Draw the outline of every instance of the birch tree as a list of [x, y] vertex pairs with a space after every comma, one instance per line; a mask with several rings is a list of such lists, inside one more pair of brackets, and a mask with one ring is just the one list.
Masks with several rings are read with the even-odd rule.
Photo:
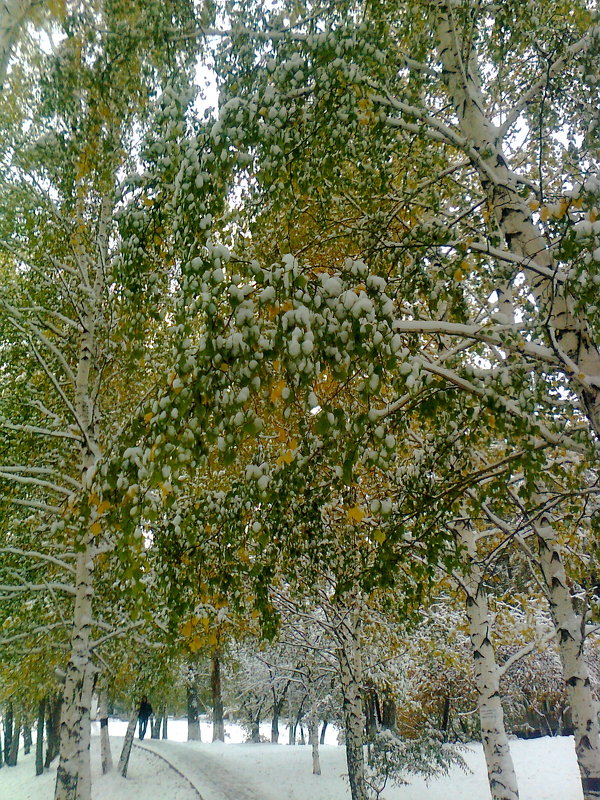
[[[123, 324], [136, 320], [140, 332], [149, 314], [138, 315], [127, 299], [136, 297], [125, 271], [133, 265], [132, 238], [124, 245], [117, 225], [118, 207], [122, 200], [121, 173], [134, 165], [133, 131], [147, 122], [147, 103], [161, 75], [175, 67], [154, 37], [159, 8], [99, 4], [78, 9], [81, 13], [61, 19], [62, 29], [52, 28], [53, 53], [28, 50], [29, 73], [14, 66], [10, 72], [16, 107], [3, 145], [3, 201], [8, 211], [3, 221], [2, 250], [14, 266], [13, 288], [3, 294], [2, 308], [12, 332], [10, 340], [24, 343], [28, 366], [21, 379], [22, 391], [3, 419], [4, 435], [20, 441], [12, 449], [28, 456], [5, 465], [2, 478], [24, 491], [17, 505], [38, 511], [37, 526], [51, 548], [67, 546], [74, 555], [68, 564], [53, 555], [40, 556], [65, 568], [71, 579], [55, 588], [71, 596], [73, 606], [61, 728], [61, 754], [56, 783], [56, 799], [90, 798], [89, 711], [96, 667], [92, 661], [94, 569], [98, 556], [112, 542], [103, 517], [109, 506], [91, 487], [104, 452], [141, 397], [119, 391], [128, 359], [137, 351]], [[141, 394], [152, 382], [154, 365], [137, 370]], [[33, 441], [41, 442], [41, 467], [32, 467]], [[27, 95], [21, 80], [24, 75], [40, 89]], [[185, 16], [190, 9], [182, 3], [172, 12]], [[142, 267], [135, 280], [148, 278]], [[19, 527], [34, 521], [20, 518]], [[17, 527], [10, 536], [19, 542]], [[159, 250], [157, 233], [152, 246]], [[137, 259], [145, 251], [138, 246]]]
[[[501, 514], [510, 514], [510, 506], [505, 505], [503, 512], [495, 513], [493, 508], [499, 502], [476, 499], [476, 507], [482, 510], [485, 516], [502, 531], [505, 538], [501, 548], [507, 544], [518, 544], [524, 551], [532, 567], [540, 576], [539, 585], [545, 593], [555, 625], [557, 646], [563, 666], [563, 673], [576, 732], [576, 750], [581, 776], [584, 796], [594, 797], [594, 776], [597, 765], [594, 725], [581, 721], [597, 718], [596, 701], [592, 692], [584, 648], [587, 606], [584, 600], [582, 611], [578, 611], [577, 603], [568, 587], [565, 561], [559, 539], [550, 517], [546, 517], [548, 524], [543, 525], [528, 510], [542, 499], [538, 491], [543, 485], [538, 473], [531, 476], [532, 486], [527, 486], [520, 475], [513, 476], [507, 491], [519, 514], [508, 521]], [[586, 479], [586, 462], [580, 460], [572, 464], [568, 459], [560, 458], [555, 462], [547, 461], [546, 478], [556, 490], [551, 504], [559, 521], [562, 505], [570, 512], [584, 531], [590, 514], [588, 506], [595, 507], [595, 480]], [[570, 532], [575, 553], [578, 549], [576, 542], [585, 536], [580, 532]], [[584, 563], [590, 560], [585, 547], [580, 556]], [[550, 501], [545, 493], [541, 508]], [[581, 483], [589, 485], [586, 489], [581, 488]], [[545, 538], [540, 539], [543, 527]], [[565, 626], [565, 633], [561, 633], [561, 626]], [[562, 608], [557, 615], [557, 604]], [[533, 543], [532, 538], [538, 542], [538, 547]]]
[[540, 505], [539, 515], [529, 519], [537, 540], [539, 551], [537, 559], [547, 592], [553, 619], [556, 627], [560, 655], [575, 731], [575, 745], [584, 798], [598, 797], [599, 788], [600, 744], [598, 703], [592, 689], [585, 651], [587, 609], [584, 602], [581, 612], [577, 608], [577, 603], [569, 588], [562, 548], [551, 515], [547, 509], [548, 495], [544, 492], [535, 497]]
[[475, 684], [477, 690], [482, 742], [487, 765], [489, 784], [493, 800], [516, 800], [519, 796], [516, 776], [504, 723], [504, 714], [500, 693], [500, 673], [492, 642], [491, 623], [481, 565], [477, 551], [477, 535], [467, 520], [459, 523], [458, 536], [469, 560], [469, 574], [459, 579], [466, 595], [466, 611], [473, 654], [475, 674]]

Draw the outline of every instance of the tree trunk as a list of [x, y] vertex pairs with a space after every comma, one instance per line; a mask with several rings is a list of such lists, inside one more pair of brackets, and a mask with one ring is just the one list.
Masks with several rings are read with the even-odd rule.
[[46, 702], [44, 698], [39, 702], [38, 711], [36, 737], [35, 770], [36, 777], [42, 774], [44, 770], [43, 757], [44, 727], [44, 722], [46, 706]]
[[23, 729], [24, 754], [26, 755], [30, 754], [32, 742], [31, 726], [28, 720], [24, 718], [22, 727]]
[[539, 545], [541, 570], [548, 590], [551, 611], [556, 628], [559, 651], [575, 732], [575, 746], [582, 786], [584, 800], [597, 800], [600, 796], [600, 740], [599, 707], [592, 690], [589, 671], [585, 658], [582, 616], [576, 612], [568, 584], [561, 552], [555, 533], [548, 516], [544, 514], [538, 523], [533, 524]]
[[156, 715], [150, 720], [151, 734], [151, 739], [160, 739], [160, 734], [161, 724], [162, 720], [160, 716]]
[[[96, 554], [92, 530], [88, 520], [85, 529], [81, 530], [76, 545], [77, 555], [75, 575], [75, 591], [70, 640], [70, 655], [66, 670], [60, 730], [60, 758], [57, 772], [54, 800], [91, 800], [90, 738], [91, 732], [90, 714], [95, 673], [90, 646], [93, 615], [93, 573]], [[96, 238], [98, 249], [94, 278], [78, 316], [81, 324], [73, 405], [76, 421], [81, 433], [79, 470], [81, 478], [82, 498], [87, 493], [101, 454], [97, 438], [95, 412], [97, 401], [91, 371], [96, 359], [96, 324], [104, 286], [106, 265], [104, 259], [108, 250], [110, 221], [113, 208], [111, 196], [106, 194], [101, 201]], [[74, 248], [76, 258], [92, 264], [79, 243]]]
[[[293, 727], [293, 740], [292, 744], [297, 745], [295, 744], [303, 745], [305, 744], [303, 728], [301, 722], [304, 716], [304, 706], [308, 696], [305, 694], [298, 708], [298, 709]], [[298, 728], [300, 731], [300, 736], [298, 736]]]
[[275, 688], [272, 688], [273, 699], [271, 731], [271, 743], [278, 743], [279, 739], [279, 721], [281, 713], [290, 683], [288, 681], [280, 697], [277, 699]]
[[364, 749], [363, 751], [365, 723], [361, 691], [362, 687], [362, 667], [360, 653], [359, 628], [358, 612], [353, 608], [343, 614], [336, 628], [336, 635], [338, 642], [337, 656], [339, 667], [343, 700], [343, 712], [347, 768], [352, 800], [368, 800], [368, 794], [365, 776]]
[[57, 694], [48, 701], [48, 705], [46, 721], [47, 744], [46, 749], [46, 755], [44, 767], [48, 768], [54, 759], [58, 756], [60, 747], [60, 722], [62, 706], [62, 694]]
[[325, 738], [326, 732], [328, 725], [328, 721], [324, 719], [322, 726], [320, 736], [320, 744], [323, 745], [325, 744]]
[[313, 775], [321, 775], [320, 759], [319, 754], [318, 720], [315, 718], [309, 718], [308, 726], [309, 738], [309, 742], [312, 748], [312, 771]]
[[67, 666], [63, 699], [63, 710], [60, 727], [60, 760], [56, 776], [55, 800], [91, 800], [90, 747], [90, 712], [92, 699], [94, 672], [91, 660], [90, 643], [92, 612], [92, 577], [93, 557], [91, 545], [89, 540], [77, 557], [76, 576], [76, 592], [71, 641], [71, 655]]
[[18, 753], [21, 731], [21, 726], [22, 714], [19, 710], [16, 715], [12, 737], [11, 744], [6, 762], [7, 766], [17, 766]]
[[100, 736], [102, 773], [105, 774], [113, 770], [113, 765], [110, 742], [108, 724], [108, 705], [107, 694], [104, 690], [100, 692], [99, 701]]
[[225, 737], [223, 713], [223, 704], [221, 682], [220, 652], [218, 649], [214, 651], [212, 658], [211, 679], [212, 707], [213, 717], [213, 730], [212, 741], [224, 741]]
[[448, 737], [449, 726], [450, 712], [450, 700], [447, 696], [444, 700], [442, 711], [441, 729], [443, 736], [443, 741], [447, 741]]
[[292, 713], [292, 702], [291, 697], [288, 697], [288, 745], [296, 745], [296, 725], [293, 718]]
[[199, 719], [199, 707], [198, 692], [195, 674], [192, 681], [188, 683], [187, 690], [187, 712], [188, 730], [187, 737], [188, 741], [201, 741], [201, 735]]
[[373, 738], [377, 732], [376, 692], [374, 688], [370, 686], [366, 689], [364, 697], [365, 717], [365, 730], [368, 738]]
[[491, 629], [487, 597], [483, 582], [483, 575], [477, 559], [475, 532], [469, 524], [464, 523], [456, 528], [468, 557], [470, 572], [459, 580], [466, 594], [466, 613], [468, 621], [472, 655], [474, 660], [474, 672], [481, 728], [481, 736], [487, 768], [489, 785], [493, 800], [518, 800], [518, 786], [504, 723], [504, 715], [499, 690], [500, 674], [491, 638]]
[[168, 720], [167, 711], [165, 707], [162, 716], [162, 739], [168, 739]]
[[396, 726], [396, 703], [389, 689], [386, 689], [383, 694], [382, 707], [382, 726], [384, 729], [393, 730]]
[[279, 712], [280, 710], [278, 706], [274, 705], [273, 709], [273, 713], [271, 725], [271, 735], [270, 739], [272, 744], [277, 744], [279, 740]]
[[121, 776], [125, 778], [127, 775], [128, 765], [134, 738], [138, 717], [138, 709], [137, 705], [132, 712], [129, 721], [119, 761], [118, 766], [118, 771]]
[[3, 724], [4, 722], [4, 753], [3, 758], [4, 762], [8, 764], [12, 744], [14, 717], [12, 700], [8, 702]]

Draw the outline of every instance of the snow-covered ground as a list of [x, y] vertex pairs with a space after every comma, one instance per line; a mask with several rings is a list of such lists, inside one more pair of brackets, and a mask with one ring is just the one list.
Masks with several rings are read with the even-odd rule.
[[[94, 736], [92, 742], [93, 800], [199, 800], [285, 800], [349, 800], [344, 748], [329, 743], [321, 748], [322, 776], [311, 775], [311, 753], [309, 747], [265, 744], [242, 744], [243, 733], [238, 726], [228, 726], [228, 743], [210, 743], [210, 726], [202, 725], [202, 733], [205, 743], [186, 742], [186, 723], [182, 720], [169, 720], [169, 741], [147, 740], [133, 749], [127, 780], [113, 773], [104, 777], [100, 773], [98, 736]], [[582, 800], [572, 738], [557, 737], [526, 741], [514, 740], [511, 745], [519, 782], [521, 800]], [[489, 793], [482, 751], [480, 745], [470, 745], [464, 755], [472, 773], [455, 769], [446, 777], [426, 783], [416, 777], [409, 786], [385, 788], [384, 800], [487, 800]], [[0, 800], [52, 800], [56, 767], [36, 778], [34, 774], [34, 753], [27, 756], [20, 755], [17, 767], [0, 769]], [[109, 726], [114, 761], [117, 762], [126, 723], [112, 719]], [[335, 741], [335, 731], [331, 731], [329, 741]]]

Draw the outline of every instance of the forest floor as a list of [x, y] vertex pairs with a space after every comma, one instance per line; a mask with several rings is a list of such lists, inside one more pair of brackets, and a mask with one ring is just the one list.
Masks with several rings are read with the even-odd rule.
[[[241, 744], [242, 732], [236, 725], [228, 727], [228, 743], [185, 742], [185, 721], [169, 721], [169, 740], [137, 740], [131, 755], [128, 776], [125, 780], [114, 772], [104, 776], [100, 774], [99, 741], [97, 734], [92, 740], [93, 799], [98, 800], [281, 800], [349, 800], [344, 748], [329, 743], [320, 748], [322, 776], [312, 776], [311, 748], [304, 746]], [[582, 800], [572, 737], [545, 738], [530, 741], [515, 740], [510, 743], [519, 783], [521, 800]], [[388, 786], [382, 794], [381, 800], [486, 800], [490, 797], [481, 745], [469, 744], [462, 753], [470, 773], [454, 767], [447, 776], [426, 782], [419, 778], [412, 778], [409, 785], [398, 787]], [[0, 769], [0, 800], [52, 800], [56, 766], [36, 778], [34, 774], [34, 754], [24, 756], [21, 752], [17, 767]], [[111, 744], [114, 762], [118, 760], [123, 737], [111, 734]], [[126, 723], [111, 720], [109, 729], [121, 735]], [[209, 726], [203, 726], [202, 736], [208, 741]], [[335, 739], [334, 730], [328, 740]]]

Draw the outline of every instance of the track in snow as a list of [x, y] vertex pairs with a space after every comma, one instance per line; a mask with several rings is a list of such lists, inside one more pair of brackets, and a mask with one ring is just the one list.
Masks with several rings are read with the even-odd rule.
[[260, 800], [260, 796], [249, 788], [246, 782], [221, 764], [217, 753], [211, 755], [189, 743], [180, 743], [163, 740], [155, 740], [149, 739], [142, 745], [135, 742], [135, 746], [159, 757], [164, 761], [194, 789], [200, 800]]

